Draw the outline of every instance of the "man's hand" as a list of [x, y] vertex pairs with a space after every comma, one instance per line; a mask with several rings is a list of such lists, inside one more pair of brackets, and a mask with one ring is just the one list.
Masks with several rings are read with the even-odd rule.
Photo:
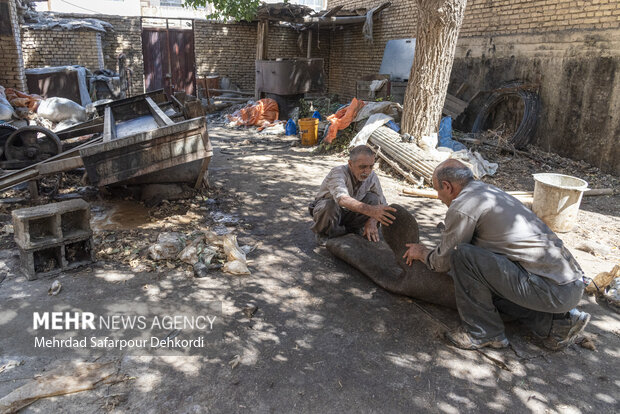
[[396, 209], [385, 205], [368, 205], [368, 216], [382, 224], [388, 226], [394, 222], [395, 218], [390, 212], [396, 212]]
[[405, 259], [407, 265], [411, 266], [414, 260], [418, 260], [423, 262], [430, 251], [431, 250], [421, 244], [413, 243], [407, 243], [406, 246], [408, 249], [403, 256], [403, 259]]
[[377, 225], [377, 221], [373, 218], [369, 218], [366, 222], [364, 226], [363, 237], [365, 237], [370, 241], [377, 242], [379, 241], [379, 237]]

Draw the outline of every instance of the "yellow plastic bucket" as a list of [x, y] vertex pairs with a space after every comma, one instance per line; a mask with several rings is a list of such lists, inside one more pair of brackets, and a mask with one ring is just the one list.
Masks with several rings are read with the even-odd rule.
[[318, 127], [319, 121], [317, 118], [302, 118], [298, 120], [299, 124], [299, 128], [302, 146], [312, 146], [317, 144], [318, 131]]
[[578, 178], [566, 175], [549, 173], [534, 174], [535, 186], [532, 207], [533, 212], [546, 223], [553, 232], [567, 232], [571, 231], [575, 224], [581, 201], [583, 194], [587, 189], [588, 183]]

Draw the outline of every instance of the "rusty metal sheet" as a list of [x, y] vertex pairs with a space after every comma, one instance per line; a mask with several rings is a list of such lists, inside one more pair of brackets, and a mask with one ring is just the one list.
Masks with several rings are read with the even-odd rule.
[[324, 60], [320, 58], [297, 58], [295, 59], [271, 60], [256, 60], [256, 76], [257, 88], [260, 92], [271, 93], [281, 95], [290, 95], [301, 94], [311, 92], [322, 92], [325, 88]]
[[89, 180], [94, 185], [101, 186], [123, 181], [175, 166], [206, 158], [213, 155], [212, 147], [208, 138], [206, 119], [201, 117], [158, 128], [154, 130], [140, 133], [85, 148], [80, 151]]

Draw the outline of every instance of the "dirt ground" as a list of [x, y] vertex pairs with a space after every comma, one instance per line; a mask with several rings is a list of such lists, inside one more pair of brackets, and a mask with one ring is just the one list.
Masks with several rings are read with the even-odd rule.
[[[620, 316], [599, 299], [585, 295], [580, 306], [593, 316], [585, 334], [595, 345], [595, 351], [574, 344], [560, 353], [545, 350], [518, 325], [506, 324], [511, 347], [500, 351], [463, 351], [447, 345], [441, 336], [445, 330], [459, 325], [457, 312], [388, 293], [314, 243], [306, 206], [330, 168], [346, 161], [342, 155], [314, 155], [312, 149], [299, 147], [294, 139], [211, 125], [209, 130], [215, 153], [209, 169], [211, 190], [204, 196], [181, 202], [170, 202], [151, 209], [131, 200], [91, 197], [97, 263], [53, 278], [29, 281], [17, 271], [18, 252], [9, 232], [0, 236], [0, 308], [8, 316], [7, 302], [24, 304], [14, 316], [30, 323], [29, 306], [103, 298], [111, 308], [119, 301], [178, 303], [199, 307], [205, 301], [222, 300], [223, 340], [212, 344], [203, 355], [182, 357], [132, 356], [113, 349], [96, 361], [113, 361], [124, 380], [112, 385], [103, 384], [90, 391], [42, 399], [23, 409], [24, 413], [53, 412], [219, 412], [435, 412], [439, 413], [484, 412], [616, 413], [619, 407]], [[248, 256], [251, 276], [232, 276], [215, 269], [205, 278], [195, 278], [190, 266], [149, 261], [143, 253], [162, 230], [178, 230], [188, 234], [203, 228], [233, 230], [241, 244], [257, 247]], [[620, 262], [620, 196], [584, 197], [575, 231], [560, 235], [590, 277]], [[0, 398], [57, 366], [70, 372], [72, 360], [47, 355], [25, 356], [9, 334], [0, 335]], [[437, 200], [401, 196], [405, 182], [377, 169], [388, 201], [406, 206], [417, 217], [423, 242], [434, 243], [440, 238], [436, 226], [447, 209]], [[486, 180], [509, 190], [533, 190], [532, 172], [565, 171], [563, 166], [491, 152], [483, 154], [500, 165], [497, 177]], [[9, 222], [13, 203], [1, 205], [0, 228]], [[599, 250], [593, 254], [575, 248], [584, 241], [597, 241]], [[600, 186], [617, 186], [618, 180], [592, 172]], [[58, 296], [48, 296], [47, 291], [54, 279], [64, 286]]]

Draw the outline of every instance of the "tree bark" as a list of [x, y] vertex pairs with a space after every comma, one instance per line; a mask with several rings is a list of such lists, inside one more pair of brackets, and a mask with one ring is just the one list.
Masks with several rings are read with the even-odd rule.
[[410, 76], [405, 95], [402, 122], [403, 131], [417, 138], [437, 132], [439, 122], [446, 95], [460, 28], [462, 23], [466, 4], [466, 0], [416, 0], [418, 11], [415, 54]]

